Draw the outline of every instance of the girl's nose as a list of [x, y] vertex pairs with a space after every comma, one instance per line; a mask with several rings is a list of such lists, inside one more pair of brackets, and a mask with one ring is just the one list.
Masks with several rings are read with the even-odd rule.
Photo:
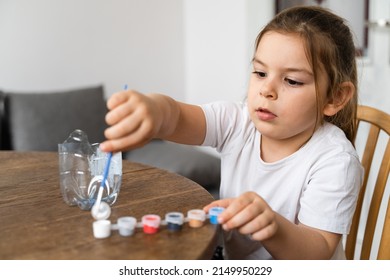
[[265, 98], [274, 99], [272, 100], [277, 99], [277, 95], [275, 87], [272, 86], [268, 84], [266, 84], [260, 89], [259, 94]]
[[263, 90], [259, 92], [260, 94], [261, 95], [266, 98], [272, 99], [276, 99], [276, 95], [277, 96], [275, 92], [276, 91], [265, 91]]

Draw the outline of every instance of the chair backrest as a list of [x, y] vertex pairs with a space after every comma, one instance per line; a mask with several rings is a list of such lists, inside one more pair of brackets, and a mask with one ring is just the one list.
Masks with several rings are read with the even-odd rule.
[[[363, 184], [361, 188], [350, 232], [347, 237], [345, 250], [347, 259], [354, 259], [357, 238], [359, 226], [359, 222], [363, 222], [364, 234], [359, 259], [370, 259], [371, 250], [375, 232], [377, 226], [377, 222], [382, 202], [387, 204], [387, 208], [377, 255], [374, 259], [390, 259], [390, 198], [383, 197], [385, 193], [390, 166], [390, 143], [389, 139], [390, 129], [390, 115], [384, 112], [374, 108], [366, 106], [359, 106], [357, 114], [358, 124], [359, 129], [363, 122], [369, 123], [369, 130], [361, 162], [365, 170]], [[370, 175], [371, 167], [381, 130], [387, 138], [387, 144], [380, 165], [372, 195], [369, 201], [368, 215], [366, 221], [361, 221], [361, 215], [363, 203], [368, 195], [367, 186], [368, 179]]]

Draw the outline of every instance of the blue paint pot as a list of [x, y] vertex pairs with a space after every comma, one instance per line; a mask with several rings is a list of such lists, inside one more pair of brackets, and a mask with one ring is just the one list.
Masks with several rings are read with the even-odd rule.
[[219, 224], [218, 221], [218, 216], [226, 209], [222, 207], [212, 207], [214, 208], [210, 208], [209, 211], [210, 223], [213, 224]]
[[171, 231], [177, 231], [181, 230], [183, 222], [184, 222], [184, 216], [182, 213], [178, 212], [168, 212], [165, 217], [165, 221], [167, 224], [167, 229]]

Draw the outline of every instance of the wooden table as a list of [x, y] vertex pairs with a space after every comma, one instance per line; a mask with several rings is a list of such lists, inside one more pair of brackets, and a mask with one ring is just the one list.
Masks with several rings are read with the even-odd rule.
[[[92, 230], [93, 219], [90, 212], [81, 210], [76, 206], [72, 207], [65, 204], [60, 193], [59, 180], [58, 153], [52, 152], [22, 152], [0, 151], [0, 259], [66, 259], [73, 260], [90, 259], [136, 259], [140, 260], [175, 259], [211, 259], [216, 244], [218, 228], [207, 220], [202, 228], [191, 228], [186, 222], [181, 231], [173, 232], [162, 226], [157, 234], [146, 234], [138, 227], [134, 235], [127, 237], [120, 236], [118, 231], [113, 231], [110, 237], [103, 239], [94, 238]], [[123, 160], [123, 170], [122, 183], [118, 199], [112, 207], [111, 221], [114, 225], [119, 216], [134, 216], [139, 222], [144, 214], [158, 214], [163, 220], [167, 212], [180, 211], [186, 216], [188, 210], [201, 208], [212, 201], [213, 197], [203, 188], [187, 178], [156, 168]]]

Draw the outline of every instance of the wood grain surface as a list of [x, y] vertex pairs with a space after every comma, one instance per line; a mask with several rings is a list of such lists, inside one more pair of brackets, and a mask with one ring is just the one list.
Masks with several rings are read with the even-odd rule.
[[[118, 231], [112, 231], [110, 238], [100, 239], [94, 238], [92, 230], [93, 219], [89, 211], [84, 211], [75, 206], [68, 206], [62, 199], [59, 184], [58, 154], [54, 152], [22, 152], [0, 151], [0, 259], [36, 259], [40, 260], [61, 259], [77, 260], [88, 259], [135, 259], [142, 260], [165, 259], [169, 260], [210, 259], [215, 249], [219, 229], [207, 220], [201, 228], [190, 228], [186, 222], [181, 231], [173, 232], [162, 226], [157, 234], [146, 234], [138, 227], [134, 235], [127, 237], [120, 236]], [[118, 199], [112, 207], [110, 219], [114, 225], [120, 216], [134, 216], [139, 222], [144, 214], [158, 214], [163, 220], [167, 212], [180, 211], [186, 216], [188, 210], [201, 208], [212, 201], [213, 197], [202, 187], [187, 178], [156, 168], [123, 160], [123, 170], [122, 183]]]

